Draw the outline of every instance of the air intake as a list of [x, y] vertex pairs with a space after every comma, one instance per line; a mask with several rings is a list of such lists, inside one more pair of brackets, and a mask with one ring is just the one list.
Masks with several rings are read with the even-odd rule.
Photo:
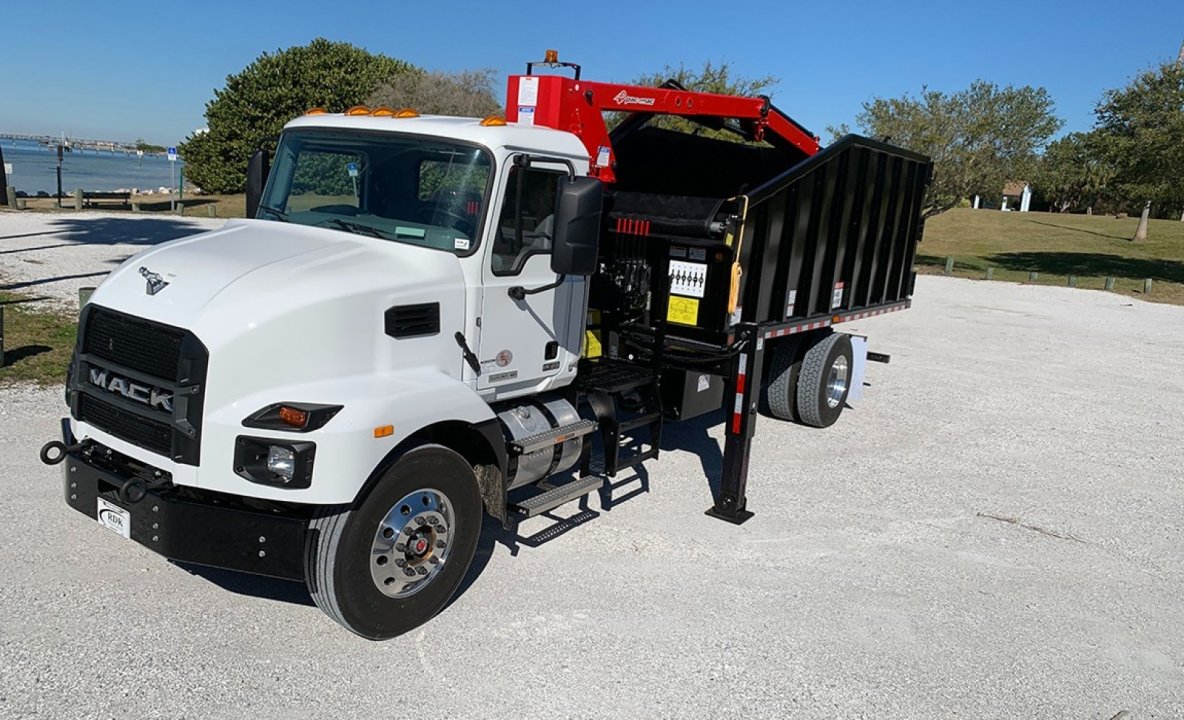
[[405, 338], [434, 335], [440, 332], [440, 314], [438, 302], [397, 306], [388, 309], [385, 313], [385, 334], [395, 338]]

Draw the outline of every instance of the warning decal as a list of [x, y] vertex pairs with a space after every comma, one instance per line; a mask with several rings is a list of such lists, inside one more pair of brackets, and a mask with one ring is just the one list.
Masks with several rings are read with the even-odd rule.
[[699, 300], [685, 297], [671, 296], [669, 299], [667, 315], [667, 321], [687, 325], [696, 325], [698, 320]]
[[670, 260], [669, 273], [671, 281], [671, 292], [675, 294], [703, 298], [705, 294], [707, 267], [706, 263], [698, 263], [675, 260]]
[[536, 106], [538, 98], [539, 77], [519, 77], [517, 105], [522, 106]]

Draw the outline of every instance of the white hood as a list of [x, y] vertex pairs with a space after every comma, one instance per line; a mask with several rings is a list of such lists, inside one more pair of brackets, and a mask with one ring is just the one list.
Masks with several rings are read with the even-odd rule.
[[[323, 292], [349, 294], [365, 288], [406, 291], [411, 286], [428, 286], [461, 276], [457, 259], [448, 253], [353, 235], [343, 232], [261, 220], [230, 220], [222, 229], [165, 243], [130, 258], [110, 274], [92, 298], [99, 305], [117, 305], [124, 312], [197, 331], [202, 319], [212, 312], [230, 310], [242, 320], [265, 295], [272, 302], [277, 294], [288, 304], [323, 299]], [[143, 273], [157, 274], [167, 285], [151, 295], [146, 291], [149, 284]], [[253, 309], [268, 314], [270, 303]]]
[[[208, 409], [233, 400], [250, 388], [312, 382], [325, 378], [377, 373], [415, 366], [434, 367], [449, 375], [460, 376], [462, 358], [454, 343], [440, 343], [435, 336], [421, 340], [396, 340], [384, 333], [384, 311], [396, 305], [439, 302], [440, 332], [447, 337], [464, 328], [464, 281], [459, 259], [450, 253], [337, 231], [263, 220], [234, 220], [220, 230], [165, 243], [129, 259], [113, 272], [95, 292], [90, 302], [128, 314], [193, 331], [210, 352]], [[140, 268], [168, 283], [154, 294], [146, 293], [149, 283]]]

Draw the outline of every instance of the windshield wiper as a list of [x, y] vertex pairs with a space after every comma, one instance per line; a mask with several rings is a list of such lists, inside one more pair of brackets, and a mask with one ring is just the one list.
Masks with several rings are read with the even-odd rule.
[[276, 220], [283, 222], [289, 222], [286, 213], [270, 206], [260, 204], [259, 209], [272, 214]]
[[381, 239], [390, 239], [389, 235], [374, 227], [358, 223], [354, 223], [337, 218], [333, 218], [327, 221], [339, 228], [355, 234], [359, 234]]

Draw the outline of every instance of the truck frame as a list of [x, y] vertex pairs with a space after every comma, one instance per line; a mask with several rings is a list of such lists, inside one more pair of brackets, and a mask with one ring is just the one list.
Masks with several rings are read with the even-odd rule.
[[826, 146], [768, 100], [691, 92], [671, 81], [657, 88], [592, 82], [550, 50], [545, 60], [508, 79], [506, 116], [472, 119], [421, 116], [412, 109], [353, 107], [337, 115], [317, 108], [287, 125], [274, 154], [258, 151], [248, 164], [248, 219], [146, 251], [112, 272], [84, 307], [65, 395], [71, 413], [40, 455], [47, 464], [62, 464], [67, 505], [172, 560], [304, 581], [317, 605], [346, 628], [371, 640], [393, 637], [427, 621], [449, 602], [473, 559], [483, 511], [507, 526], [594, 493], [619, 472], [659, 458], [664, 423], [724, 411], [722, 483], [707, 514], [737, 525], [751, 518], [746, 485], [758, 415], [827, 428], [861, 392], [867, 360], [888, 361], [834, 326], [910, 307], [915, 274], [912, 267], [932, 165], [922, 155], [852, 135]]

